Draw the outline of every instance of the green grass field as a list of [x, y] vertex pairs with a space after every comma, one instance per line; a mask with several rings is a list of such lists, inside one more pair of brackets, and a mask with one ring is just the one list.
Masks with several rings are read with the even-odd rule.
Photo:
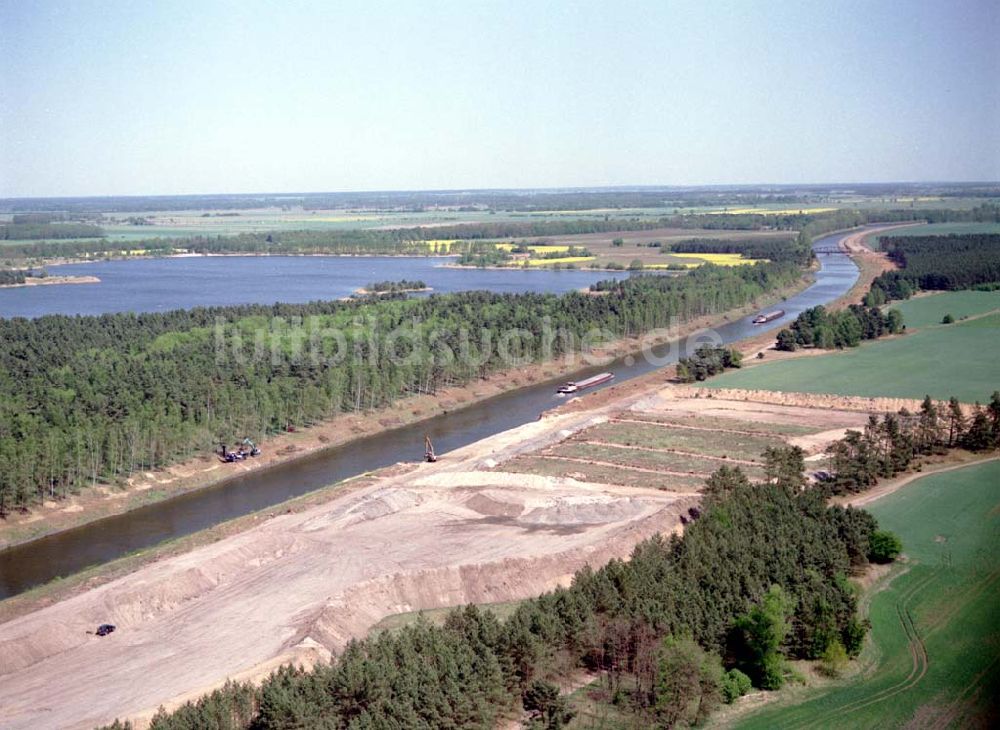
[[[667, 471], [687, 476], [692, 475], [706, 477], [715, 472], [719, 467], [727, 464], [726, 460], [712, 459], [669, 451], [652, 451], [621, 446], [588, 443], [577, 441], [567, 441], [552, 448], [544, 455], [574, 459], [592, 460], [607, 464], [638, 468], [653, 471]], [[730, 465], [738, 465], [750, 479], [763, 478], [763, 468], [739, 462], [730, 462]]]
[[903, 314], [904, 322], [908, 329], [915, 329], [940, 324], [943, 317], [950, 313], [956, 320], [984, 313], [1000, 308], [1000, 291], [955, 291], [938, 293], [892, 304], [889, 308], [898, 310]]
[[694, 454], [748, 460], [760, 460], [764, 450], [770, 446], [781, 446], [785, 443], [778, 437], [678, 428], [662, 425], [627, 422], [610, 422], [595, 426], [583, 432], [580, 436], [583, 440], [604, 442], [617, 445], [642, 447], [658, 449], [673, 449]]
[[930, 328], [894, 339], [865, 343], [854, 349], [818, 356], [755, 365], [723, 374], [706, 382], [705, 386], [717, 388], [742, 388], [789, 392], [822, 393], [876, 397], [922, 398], [926, 393], [937, 399], [946, 399], [953, 395], [963, 402], [986, 401], [1000, 385], [1000, 313], [943, 327]]
[[738, 727], [753, 728], [794, 728], [995, 727], [998, 719], [997, 698], [1000, 694], [1000, 532], [1000, 462], [995, 461], [936, 475], [927, 476], [868, 507], [884, 527], [900, 535], [907, 561], [896, 565], [888, 587], [874, 594], [870, 608], [873, 634], [860, 660], [870, 667], [853, 678], [805, 695], [804, 701], [788, 706], [776, 706], [747, 717]]
[[[421, 617], [430, 623], [437, 626], [443, 626], [449, 614], [458, 607], [451, 606], [441, 608], [392, 614], [383, 618], [369, 630], [372, 634], [387, 631], [392, 631], [414, 625]], [[480, 609], [492, 611], [500, 620], [506, 620], [514, 613], [522, 601], [512, 601], [508, 602], [476, 604]]]

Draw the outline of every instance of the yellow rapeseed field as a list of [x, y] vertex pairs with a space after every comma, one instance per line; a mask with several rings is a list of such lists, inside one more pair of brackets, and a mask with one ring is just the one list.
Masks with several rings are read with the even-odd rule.
[[672, 253], [671, 256], [687, 259], [696, 260], [722, 266], [731, 266], [748, 265], [760, 262], [766, 262], [766, 259], [760, 259], [744, 258], [742, 254], [734, 253]]
[[457, 239], [443, 239], [441, 240], [427, 240], [425, 242], [430, 250], [436, 253], [450, 253], [452, 247], [456, 244], [462, 242]]
[[[533, 253], [560, 253], [568, 251], [570, 247], [567, 245], [530, 245], [526, 247]], [[499, 243], [495, 245], [499, 249], [506, 251], [511, 251], [517, 246], [512, 243]]]
[[543, 259], [530, 259], [525, 262], [530, 266], [543, 266], [555, 264], [580, 263], [594, 260], [597, 257], [591, 256], [578, 256], [574, 257], [570, 257]]

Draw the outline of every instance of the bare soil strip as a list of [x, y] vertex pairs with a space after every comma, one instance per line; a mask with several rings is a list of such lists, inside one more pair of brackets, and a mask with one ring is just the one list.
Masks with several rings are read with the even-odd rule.
[[748, 430], [744, 430], [733, 428], [714, 428], [674, 422], [660, 421], [638, 417], [620, 417], [612, 420], [613, 423], [628, 423], [657, 426], [667, 429], [682, 429], [705, 432], [716, 433], [726, 433], [740, 435], [767, 437], [774, 436], [775, 432]]
[[[866, 413], [895, 413], [904, 408], [914, 413], [920, 408], [922, 401], [917, 399], [893, 398], [835, 395], [725, 388], [696, 388], [688, 392], [692, 398], [717, 399], [732, 401], [746, 401], [761, 404], [781, 405], [815, 409], [832, 409], [842, 411], [856, 411]], [[947, 402], [940, 401], [936, 403], [943, 408], [947, 407]], [[682, 391], [678, 391], [680, 396], [687, 395]]]
[[631, 469], [607, 462], [595, 461], [582, 458], [564, 458], [539, 454], [522, 456], [503, 465], [504, 472], [512, 473], [551, 476], [630, 487], [634, 486], [649, 487], [675, 492], [688, 491], [696, 491], [702, 487], [707, 474], [695, 474], [670, 470], [655, 471], [638, 468]]
[[689, 476], [708, 477], [709, 473], [671, 471], [664, 469], [651, 469], [621, 464], [594, 459], [588, 459], [563, 455], [550, 457], [558, 460], [576, 462], [578, 463], [623, 469], [657, 475]]

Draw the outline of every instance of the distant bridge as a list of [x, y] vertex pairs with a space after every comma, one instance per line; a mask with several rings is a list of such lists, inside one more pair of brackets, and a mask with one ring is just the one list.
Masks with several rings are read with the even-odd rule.
[[839, 247], [834, 246], [832, 247], [813, 248], [814, 253], [818, 255], [822, 254], [826, 254], [845, 253], [845, 250]]

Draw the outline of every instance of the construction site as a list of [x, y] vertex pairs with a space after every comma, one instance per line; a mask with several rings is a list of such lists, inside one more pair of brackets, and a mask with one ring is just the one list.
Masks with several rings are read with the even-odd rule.
[[[517, 601], [567, 583], [575, 570], [628, 556], [636, 543], [654, 534], [680, 531], [696, 509], [705, 478], [722, 465], [738, 466], [752, 479], [763, 479], [762, 453], [769, 445], [799, 445], [811, 472], [824, 468], [824, 448], [850, 428], [861, 428], [872, 411], [896, 411], [904, 402], [716, 390], [664, 383], [662, 372], [566, 402], [537, 420], [445, 454], [435, 453], [428, 439], [424, 462], [403, 463], [337, 489], [332, 499], [299, 511], [277, 512], [246, 530], [188, 552], [152, 562], [131, 573], [0, 625], [0, 724], [7, 728], [87, 727], [125, 717], [143, 724], [162, 706], [170, 709], [232, 679], [259, 679], [284, 662], [308, 665], [326, 659], [387, 616], [451, 606]], [[115, 632], [99, 637], [93, 630], [107, 623]]]

